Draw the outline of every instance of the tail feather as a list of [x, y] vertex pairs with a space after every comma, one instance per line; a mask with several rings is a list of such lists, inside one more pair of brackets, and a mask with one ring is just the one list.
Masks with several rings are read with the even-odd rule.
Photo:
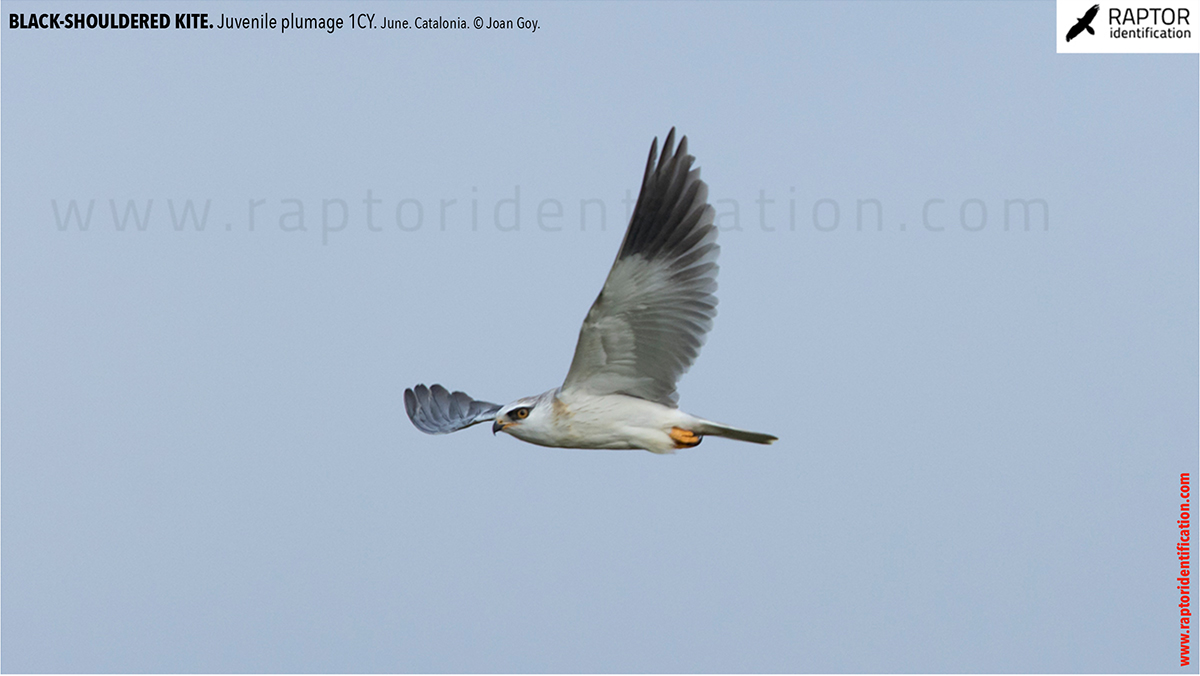
[[779, 438], [771, 435], [744, 430], [709, 421], [701, 421], [695, 430], [701, 434], [724, 437], [759, 444], [771, 444]]

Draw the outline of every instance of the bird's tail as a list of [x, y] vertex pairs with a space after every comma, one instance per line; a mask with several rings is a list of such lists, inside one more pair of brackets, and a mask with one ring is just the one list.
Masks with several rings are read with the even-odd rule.
[[704, 435], [710, 435], [724, 437], [759, 444], [770, 444], [777, 440], [776, 436], [744, 430], [705, 420], [700, 420], [694, 431]]

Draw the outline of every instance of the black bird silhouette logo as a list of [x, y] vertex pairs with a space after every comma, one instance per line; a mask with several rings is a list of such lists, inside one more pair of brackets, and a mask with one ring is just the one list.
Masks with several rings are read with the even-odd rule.
[[1085, 30], [1090, 34], [1094, 35], [1096, 33], [1090, 25], [1095, 18], [1100, 8], [1098, 4], [1095, 4], [1071, 27], [1066, 36], [1066, 41], [1069, 42]]

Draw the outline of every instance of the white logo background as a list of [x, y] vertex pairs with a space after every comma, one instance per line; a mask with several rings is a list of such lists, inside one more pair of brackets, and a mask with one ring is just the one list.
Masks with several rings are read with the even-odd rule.
[[[1057, 0], [1056, 41], [1057, 53], [1200, 53], [1200, 0], [1118, 0], [1111, 2], [1092, 0]], [[1189, 38], [1170, 37], [1111, 37], [1111, 28], [1123, 29], [1152, 28], [1162, 31], [1173, 28], [1191, 31]], [[1091, 24], [1094, 34], [1083, 31], [1068, 43], [1066, 37], [1068, 32], [1095, 3], [1101, 7]], [[1110, 14], [1113, 9], [1119, 10], [1122, 17], [1127, 17], [1126, 10], [1132, 10], [1135, 22], [1111, 23]], [[1147, 9], [1147, 17], [1136, 23], [1138, 9]], [[1187, 10], [1187, 22], [1178, 19], [1179, 9]], [[1158, 21], [1154, 22], [1154, 9], [1158, 10]], [[1164, 9], [1175, 10], [1163, 13]]]

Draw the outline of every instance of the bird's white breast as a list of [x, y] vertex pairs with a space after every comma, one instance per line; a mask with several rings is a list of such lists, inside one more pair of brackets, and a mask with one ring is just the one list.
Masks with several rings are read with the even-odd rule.
[[661, 453], [674, 451], [674, 444], [668, 433], [673, 426], [686, 425], [694, 419], [677, 409], [642, 399], [619, 394], [596, 395], [573, 391], [561, 392], [554, 390], [543, 395], [538, 407], [545, 407], [540, 414], [505, 430], [512, 435], [527, 442], [548, 446], [599, 449], [645, 449]]

